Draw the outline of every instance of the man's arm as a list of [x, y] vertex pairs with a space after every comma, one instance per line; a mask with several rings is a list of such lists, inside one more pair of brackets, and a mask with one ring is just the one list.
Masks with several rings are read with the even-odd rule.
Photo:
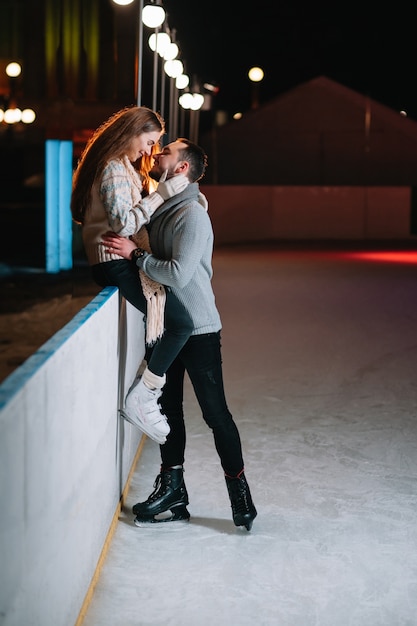
[[[172, 258], [168, 260], [159, 259], [153, 254], [146, 253], [136, 261], [138, 268], [143, 270], [150, 278], [167, 286], [174, 287], [181, 289], [189, 282], [201, 260], [202, 255], [206, 248], [208, 240], [212, 238], [212, 230], [210, 221], [207, 214], [204, 210], [198, 210], [194, 209], [187, 209], [178, 215], [173, 231], [172, 252]], [[104, 245], [110, 252], [114, 252], [127, 259], [131, 259], [132, 252], [138, 247], [134, 242], [109, 231], [102, 237]]]
[[181, 174], [166, 181], [159, 183], [156, 190], [140, 200], [136, 206], [132, 206], [132, 180], [128, 175], [125, 165], [120, 161], [113, 160], [108, 163], [103, 172], [99, 193], [108, 217], [109, 224], [112, 230], [122, 236], [127, 237], [138, 232], [141, 226], [149, 222], [152, 215], [166, 200], [183, 191], [189, 183], [188, 179]]
[[102, 237], [103, 244], [107, 251], [116, 253], [121, 256], [129, 260], [130, 261], [133, 250], [137, 248], [136, 244], [130, 239], [126, 237], [121, 236], [116, 233], [112, 231], [107, 231]]
[[144, 271], [150, 278], [167, 286], [179, 289], [185, 287], [194, 275], [209, 244], [212, 244], [213, 233], [210, 220], [205, 210], [201, 207], [195, 204], [179, 211], [176, 215], [175, 223], [169, 225], [169, 229], [172, 234], [172, 241], [166, 249], [159, 248], [158, 252], [166, 258], [160, 259], [153, 254], [145, 255], [137, 261], [138, 267]]

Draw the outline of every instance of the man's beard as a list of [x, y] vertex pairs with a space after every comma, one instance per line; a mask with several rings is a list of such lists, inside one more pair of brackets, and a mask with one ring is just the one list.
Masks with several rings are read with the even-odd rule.
[[151, 178], [156, 181], [159, 182], [159, 181], [161, 177], [163, 172], [157, 171], [152, 171], [152, 169], [149, 173], [150, 178]]

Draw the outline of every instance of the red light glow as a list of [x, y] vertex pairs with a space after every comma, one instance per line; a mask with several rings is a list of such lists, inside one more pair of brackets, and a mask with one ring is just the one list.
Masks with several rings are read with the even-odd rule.
[[367, 251], [365, 252], [349, 252], [343, 253], [343, 256], [353, 259], [376, 262], [387, 263], [417, 264], [417, 251]]

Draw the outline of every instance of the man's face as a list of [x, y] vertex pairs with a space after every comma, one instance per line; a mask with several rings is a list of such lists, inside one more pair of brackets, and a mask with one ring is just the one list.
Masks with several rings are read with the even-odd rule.
[[180, 150], [186, 148], [185, 144], [179, 141], [175, 141], [165, 146], [161, 152], [157, 153], [153, 156], [154, 160], [154, 164], [150, 172], [150, 176], [155, 180], [159, 181], [164, 172], [167, 171], [166, 180], [178, 174], [177, 168], [180, 163], [182, 163]]

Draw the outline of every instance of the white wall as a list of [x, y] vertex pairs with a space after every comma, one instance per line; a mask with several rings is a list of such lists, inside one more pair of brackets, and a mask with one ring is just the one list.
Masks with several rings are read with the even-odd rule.
[[1, 509], [0, 532], [0, 622], [3, 626], [70, 626], [75, 624], [94, 572], [141, 438], [140, 432], [118, 417], [118, 404], [133, 380], [144, 353], [143, 315], [119, 297], [117, 289], [106, 288], [53, 337], [0, 385], [0, 493]]

